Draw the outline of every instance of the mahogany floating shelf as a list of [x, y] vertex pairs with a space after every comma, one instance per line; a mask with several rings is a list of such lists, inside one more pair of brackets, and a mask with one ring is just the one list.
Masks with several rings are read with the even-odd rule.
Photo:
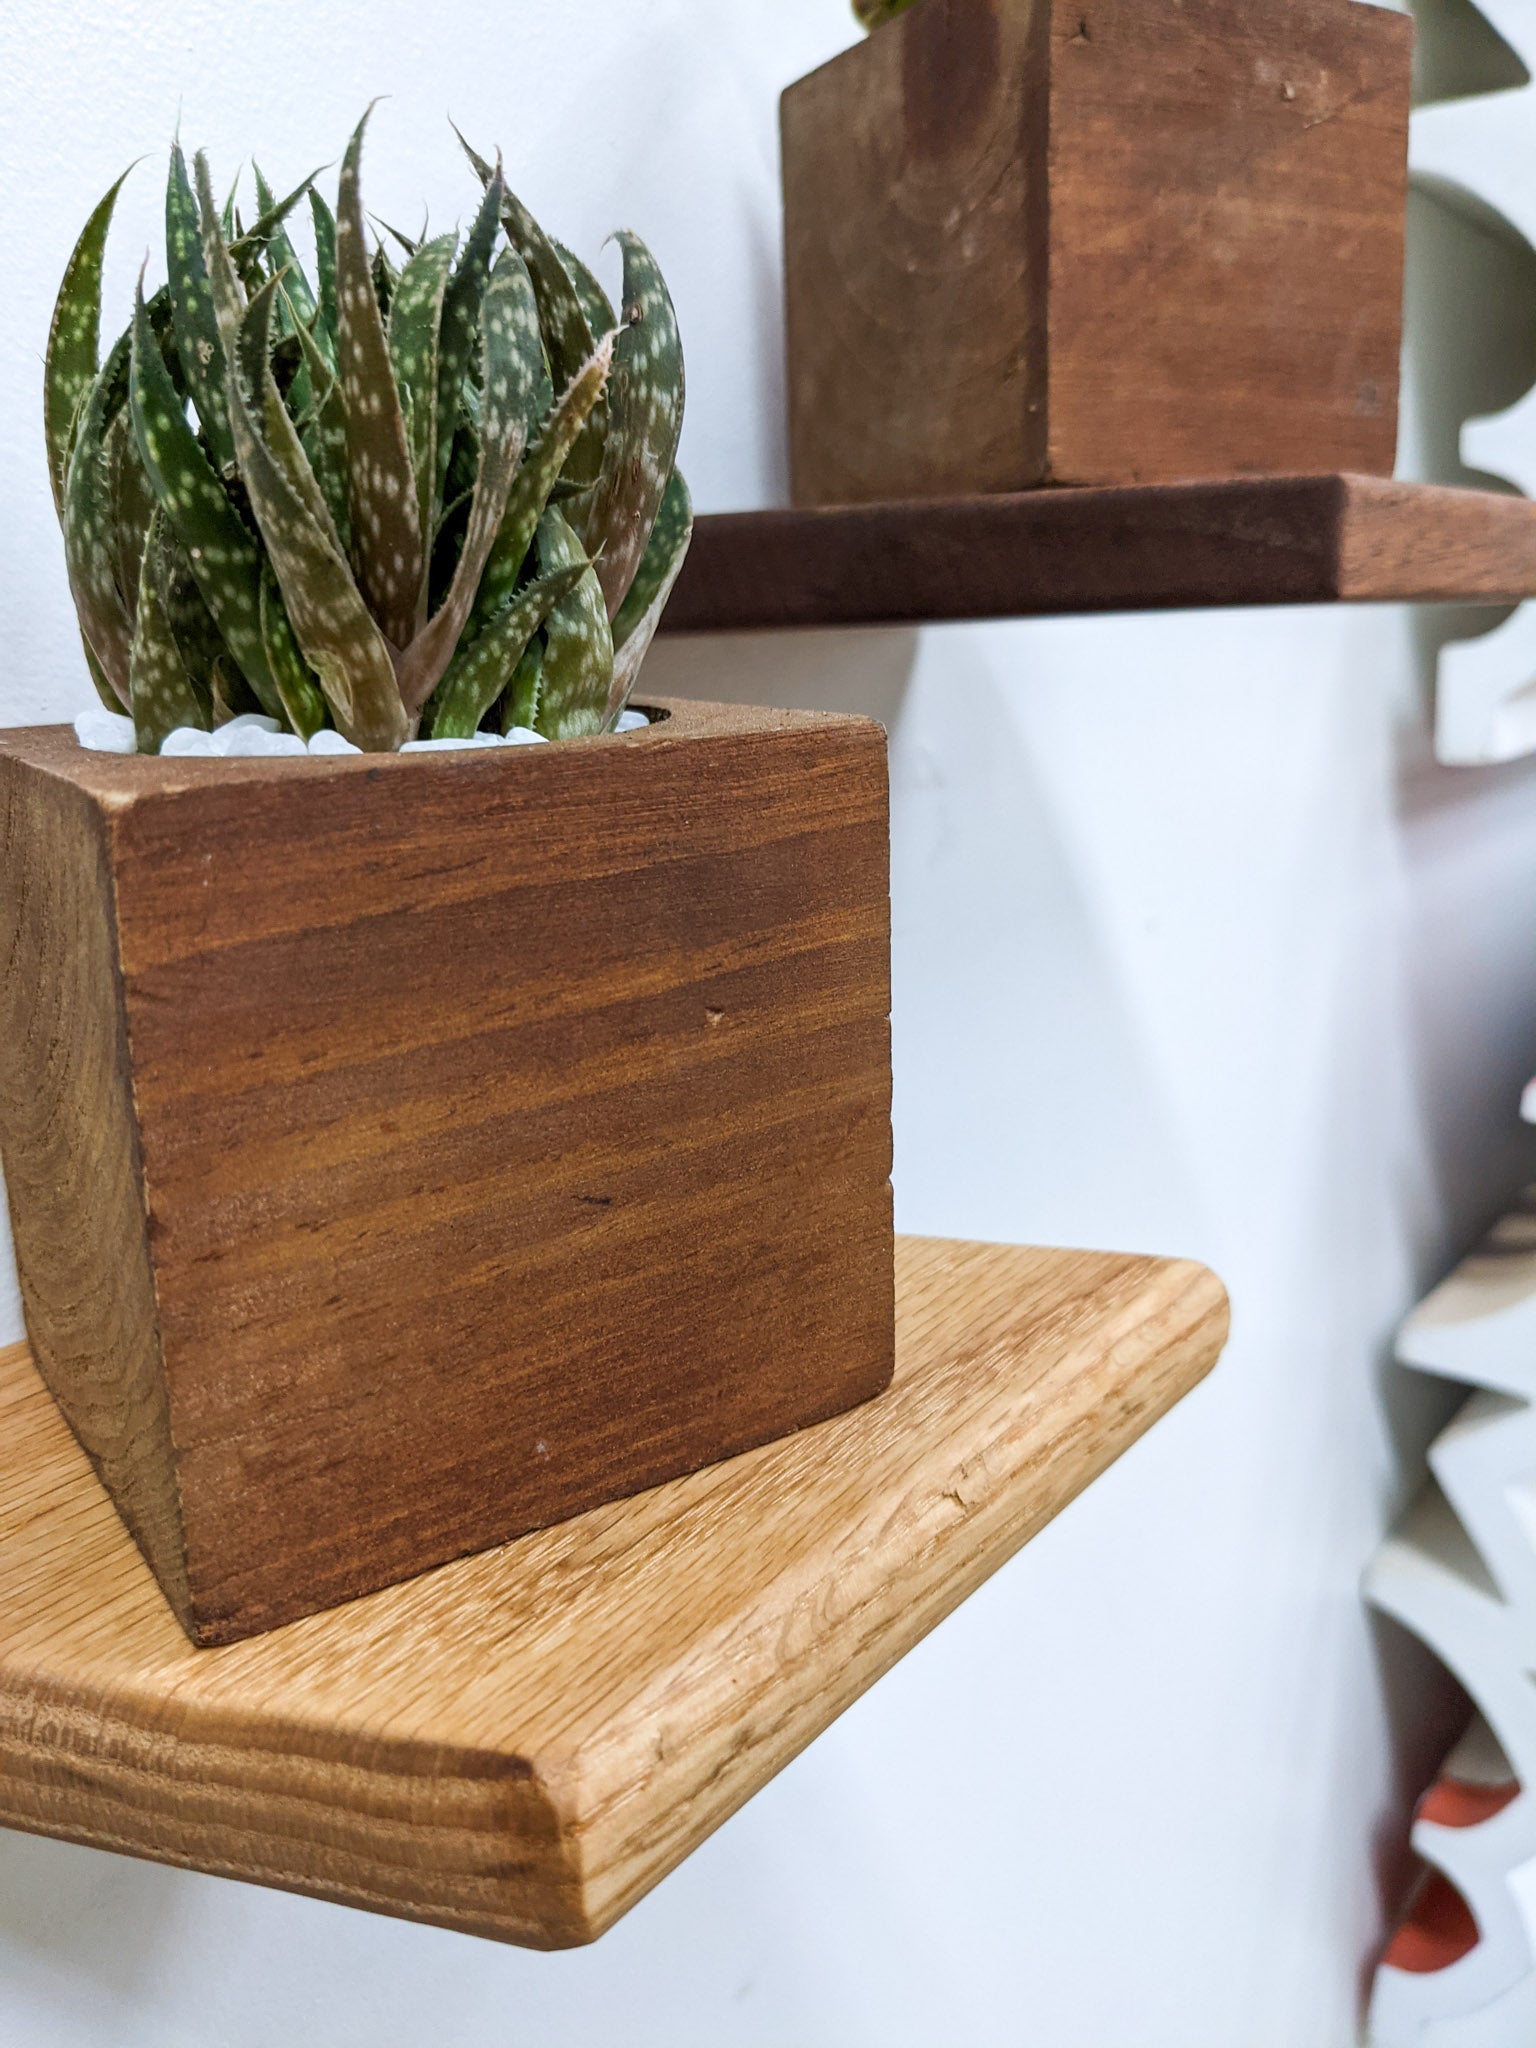
[[882, 624], [1140, 610], [1350, 602], [1515, 603], [1536, 594], [1536, 503], [1514, 495], [1353, 475], [1333, 474], [1126, 488], [1043, 489], [1020, 494], [703, 516], [664, 619], [671, 633]]
[[899, 1239], [897, 1380], [881, 1399], [778, 1443], [264, 1636], [217, 1649], [192, 1650], [20, 1346], [0, 1355], [0, 1823], [531, 1946], [578, 1945], [605, 1930], [1114, 1459], [1211, 1367], [1226, 1336], [1225, 1295], [1213, 1275], [1189, 1261]]

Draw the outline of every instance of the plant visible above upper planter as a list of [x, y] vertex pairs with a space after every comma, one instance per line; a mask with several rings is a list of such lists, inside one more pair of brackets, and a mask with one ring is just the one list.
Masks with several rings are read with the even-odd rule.
[[[245, 227], [233, 196], [220, 208], [201, 152], [190, 177], [179, 144], [172, 147], [166, 205], [168, 283], [136, 303], [133, 322], [98, 363], [102, 258], [121, 178], [97, 205], [74, 250], [57, 300], [46, 360], [45, 417], [50, 473], [88, 665], [103, 704], [133, 718], [139, 751], [155, 753], [169, 733], [260, 713], [302, 741], [331, 728], [365, 751], [396, 751], [407, 741], [529, 729], [554, 740], [615, 728], [689, 543], [692, 507], [675, 462], [685, 390], [675, 311], [659, 268], [640, 238], [623, 232], [623, 315], [580, 261], [546, 236], [493, 167], [464, 145], [485, 191], [469, 232], [413, 241], [386, 228], [405, 256], [400, 268], [367, 237], [359, 182], [365, 114], [344, 154], [334, 215], [308, 179], [278, 204], [257, 173], [258, 218]], [[317, 254], [312, 284], [289, 241], [289, 216], [307, 198]]]

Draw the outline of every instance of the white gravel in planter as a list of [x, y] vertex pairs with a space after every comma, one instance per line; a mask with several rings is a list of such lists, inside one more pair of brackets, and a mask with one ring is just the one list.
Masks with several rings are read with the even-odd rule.
[[[168, 734], [160, 749], [161, 757], [245, 757], [318, 756], [356, 753], [361, 751], [333, 729], [318, 731], [307, 744], [296, 735], [283, 732], [275, 720], [255, 713], [234, 718], [213, 732], [181, 727]], [[73, 727], [80, 745], [88, 750], [122, 754], [136, 753], [133, 719], [94, 705], [77, 715]], [[407, 742], [401, 751], [405, 753], [548, 743], [545, 736], [526, 728], [515, 728], [506, 736], [480, 732], [463, 739], [432, 739]], [[621, 714], [615, 730], [620, 734], [642, 729], [650, 723], [643, 712], [630, 709]]]

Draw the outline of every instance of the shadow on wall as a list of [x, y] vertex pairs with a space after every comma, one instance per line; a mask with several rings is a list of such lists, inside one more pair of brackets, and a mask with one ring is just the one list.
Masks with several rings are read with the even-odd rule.
[[[1536, 253], [1493, 209], [1469, 193], [1439, 179], [1418, 178], [1411, 188], [1408, 207], [1403, 425], [1399, 470], [1414, 478], [1505, 491], [1511, 488], [1504, 480], [1466, 466], [1461, 457], [1461, 432], [1467, 420], [1503, 411], [1524, 396], [1536, 372]], [[1414, 639], [1426, 724], [1432, 727], [1436, 675], [1441, 651], [1448, 642], [1479, 638], [1503, 625], [1513, 608], [1425, 606], [1413, 612]]]

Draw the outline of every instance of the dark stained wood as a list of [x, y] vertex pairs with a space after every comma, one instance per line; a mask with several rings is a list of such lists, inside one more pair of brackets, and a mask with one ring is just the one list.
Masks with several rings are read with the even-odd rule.
[[772, 1438], [879, 1392], [892, 1363], [888, 844], [884, 735], [869, 721], [675, 704], [644, 734], [509, 752], [291, 761], [168, 762], [87, 754], [58, 727], [0, 735], [7, 1003], [0, 1127], [31, 1333], [41, 1369], [134, 1526], [179, 1529], [180, 1559], [144, 1543], [186, 1628], [201, 1643], [249, 1634]]
[[1303, 470], [1391, 471], [1395, 450], [1412, 30], [1407, 17], [1351, 0], [922, 0], [922, 4], [787, 90], [782, 108], [792, 498], [801, 506], [1024, 489], [1041, 483], [1124, 484]]
[[897, 1372], [888, 1395], [812, 1429], [251, 1642], [200, 1652], [189, 1649], [32, 1371], [24, 1346], [0, 1354], [0, 1823], [541, 1948], [589, 1941], [628, 1909], [1140, 1435], [1211, 1366], [1226, 1336], [1226, 1299], [1214, 1276], [1188, 1261], [908, 1239], [897, 1240]]
[[669, 633], [934, 621], [1143, 610], [1345, 602], [1514, 603], [1536, 595], [1536, 505], [1519, 496], [1356, 476], [1326, 475], [1126, 489], [1051, 490], [938, 501], [716, 515], [702, 517], [662, 626]]

